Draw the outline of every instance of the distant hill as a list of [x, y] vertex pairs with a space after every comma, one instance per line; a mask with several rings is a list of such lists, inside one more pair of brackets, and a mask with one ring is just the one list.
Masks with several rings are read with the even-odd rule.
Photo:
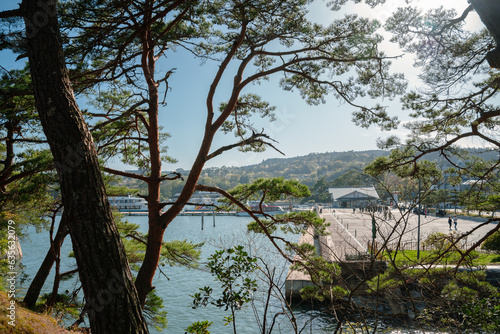
[[211, 168], [205, 170], [203, 176], [215, 178], [223, 177], [231, 181], [248, 182], [260, 177], [276, 177], [281, 176], [288, 179], [296, 179], [311, 187], [319, 179], [324, 178], [328, 181], [334, 180], [349, 170], [357, 169], [361, 170], [369, 163], [379, 156], [384, 156], [388, 155], [388, 151], [376, 150], [366, 151], [331, 152], [323, 153], [312, 153], [305, 156], [301, 156], [288, 158], [275, 158], [265, 160], [258, 164], [240, 167], [233, 167]]
[[[348, 175], [354, 172], [361, 172], [365, 166], [380, 156], [388, 156], [390, 152], [382, 150], [369, 150], [367, 151], [357, 151], [314, 153], [297, 157], [268, 159], [253, 165], [238, 167], [228, 167], [208, 168], [203, 171], [199, 183], [207, 185], [217, 186], [223, 189], [230, 189], [241, 183], [247, 183], [261, 177], [281, 177], [298, 180], [311, 188], [319, 181], [330, 184], [341, 183], [345, 181], [352, 183], [357, 181]], [[181, 191], [183, 183], [179, 181], [165, 183], [162, 187], [162, 197], [169, 198]], [[498, 152], [475, 149], [470, 149], [470, 153], [480, 156], [486, 159], [498, 159]], [[426, 160], [437, 162], [444, 168], [451, 165], [437, 153], [426, 155]], [[188, 171], [181, 171], [183, 175], [187, 175]], [[363, 182], [363, 179], [358, 179], [358, 182]], [[460, 161], [453, 161], [460, 164]]]

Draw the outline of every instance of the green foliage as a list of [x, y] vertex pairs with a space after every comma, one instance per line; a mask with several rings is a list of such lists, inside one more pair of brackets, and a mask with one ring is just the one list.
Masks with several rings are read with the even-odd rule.
[[[247, 183], [259, 178], [283, 177], [287, 179], [300, 179], [301, 183], [310, 187], [311, 196], [301, 199], [302, 203], [311, 200], [327, 204], [331, 199], [328, 188], [334, 186], [364, 186], [371, 185], [376, 181], [370, 176], [361, 172], [364, 167], [382, 155], [389, 155], [388, 151], [375, 151], [318, 153], [313, 153], [302, 157], [269, 159], [255, 165], [240, 167], [231, 167], [209, 168], [205, 169], [200, 179], [200, 183], [230, 190], [240, 184]], [[415, 190], [419, 185], [410, 179], [403, 179], [390, 174], [383, 182], [393, 190], [398, 191], [400, 200], [410, 201], [414, 199]], [[433, 204], [453, 201], [452, 193], [441, 190], [435, 191], [428, 191], [428, 195], [422, 198], [423, 204]], [[183, 183], [180, 179], [163, 185], [161, 190], [164, 198], [171, 197], [182, 189]], [[461, 163], [462, 157], [443, 162], [437, 153], [426, 156], [429, 161], [438, 163], [449, 172], [451, 165]], [[484, 160], [490, 160], [497, 155], [494, 151], [470, 149], [470, 154], [482, 156]], [[383, 197], [386, 190], [375, 183], [378, 192]], [[447, 181], [451, 184], [451, 175], [447, 171]], [[134, 188], [139, 189], [139, 185], [135, 183]]]
[[[413, 296], [416, 292], [426, 305], [425, 309], [419, 312], [418, 320], [427, 326], [436, 327], [452, 332], [483, 329], [485, 333], [495, 333], [494, 328], [498, 330], [497, 321], [488, 322], [499, 310], [498, 298], [500, 295], [497, 288], [486, 282], [486, 272], [481, 270], [458, 270], [452, 266], [427, 269], [415, 269], [416, 258], [403, 261], [395, 260], [402, 255], [406, 255], [408, 251], [387, 254], [395, 265], [390, 267], [387, 271], [367, 282], [370, 292], [377, 293], [397, 289], [400, 296]], [[436, 234], [428, 241], [441, 251], [448, 248], [449, 240], [443, 240], [440, 235]], [[434, 261], [431, 256], [424, 253], [422, 263]], [[480, 310], [478, 305], [490, 305], [489, 310]], [[447, 252], [459, 254], [459, 252], [451, 252]]]
[[420, 288], [426, 291], [432, 295], [439, 295], [444, 287], [450, 279], [453, 279], [454, 273], [454, 268], [449, 267], [445, 267], [439, 268], [433, 268], [428, 270], [424, 269], [407, 269], [402, 271], [404, 279], [408, 279], [412, 282], [417, 283]]
[[498, 194], [490, 194], [486, 195], [486, 203], [485, 203], [483, 208], [485, 211], [489, 211], [494, 212], [498, 210], [500, 210], [500, 195]]
[[452, 281], [445, 286], [442, 291], [442, 295], [450, 302], [455, 302], [459, 301], [462, 302], [464, 301], [468, 303], [477, 297], [478, 293], [468, 287], [464, 286], [460, 287], [456, 282]]
[[498, 297], [491, 297], [473, 300], [461, 306], [460, 311], [464, 320], [464, 327], [470, 329], [481, 329], [486, 333], [496, 333], [500, 332], [500, 298]]
[[271, 233], [275, 232], [279, 228], [283, 233], [300, 234], [305, 232], [309, 227], [313, 227], [315, 232], [319, 235], [324, 235], [326, 232], [327, 223], [325, 223], [325, 219], [319, 218], [313, 211], [304, 211], [300, 212], [292, 212], [282, 215], [278, 215], [269, 220], [259, 219], [260, 225], [258, 222], [254, 221], [248, 224], [248, 230], [257, 233], [265, 233], [261, 225], [263, 225], [267, 232]]
[[243, 184], [236, 187], [228, 192], [239, 201], [244, 203], [248, 201], [261, 201], [272, 202], [289, 198], [302, 198], [310, 195], [310, 192], [307, 186], [303, 185], [295, 180], [286, 180], [282, 177], [275, 178], [260, 178], [249, 184]]
[[17, 70], [6, 71], [2, 68], [3, 75], [0, 78], [0, 118], [2, 122], [2, 127], [0, 131], [3, 139], [0, 141], [5, 142], [5, 138], [11, 137], [6, 135], [9, 130], [16, 134], [23, 133], [23, 137], [14, 139], [17, 145], [24, 147], [29, 146], [30, 142], [34, 142], [44, 139], [43, 132], [40, 131], [40, 126], [37, 113], [35, 109], [34, 96], [33, 96], [31, 80], [28, 67]]
[[441, 178], [441, 172], [436, 163], [426, 160], [414, 161], [414, 157], [416, 153], [412, 148], [405, 148], [401, 149], [393, 149], [388, 157], [380, 157], [376, 159], [364, 168], [365, 173], [372, 176], [378, 176], [389, 171], [394, 173], [400, 177], [410, 177], [419, 178], [423, 180], [428, 180], [432, 182]]
[[172, 240], [174, 241], [163, 242], [162, 247], [161, 260], [160, 265], [164, 266], [167, 265], [172, 266], [176, 265], [194, 268], [198, 267], [198, 262], [203, 244], [204, 243], [194, 243], [190, 241], [186, 240]]
[[[463, 16], [457, 19], [458, 13], [454, 9], [436, 8], [425, 11], [417, 6], [408, 5], [397, 9], [385, 24], [386, 29], [393, 33], [392, 41], [397, 42], [404, 51], [414, 55], [415, 66], [421, 70], [420, 76], [426, 88], [408, 91], [402, 99], [404, 109], [409, 111], [412, 120], [404, 125], [411, 133], [405, 143], [392, 137], [382, 145], [386, 148], [399, 148], [403, 153], [399, 163], [411, 164], [431, 152], [438, 152], [447, 160], [461, 158], [463, 163], [455, 164], [455, 182], [462, 183], [464, 179], [487, 180], [491, 177], [497, 177], [498, 161], [496, 156], [488, 168], [482, 168], [480, 163], [463, 157], [461, 147], [475, 138], [480, 138], [486, 150], [499, 151], [494, 129], [498, 127], [498, 70], [490, 68], [485, 59], [494, 46], [493, 39], [486, 29], [480, 30], [468, 28], [472, 16], [467, 9]], [[488, 202], [477, 193], [464, 201], [463, 205], [476, 208]], [[379, 169], [388, 164], [380, 164], [374, 169]], [[481, 189], [484, 196], [486, 189]], [[479, 181], [478, 188], [482, 188]]]
[[[308, 20], [308, 4], [312, 1], [255, 1], [243, 4], [225, 1], [197, 2], [176, 4], [171, 7], [164, 4], [152, 7], [141, 1], [133, 5], [110, 0], [98, 1], [81, 1], [65, 2], [60, 7], [62, 31], [66, 34], [66, 52], [75, 80], [76, 89], [84, 89], [92, 93], [92, 100], [103, 113], [92, 115], [104, 120], [95, 125], [95, 136], [102, 153], [108, 156], [121, 155], [124, 161], [143, 168], [149, 169], [148, 142], [144, 131], [149, 122], [155, 123], [147, 112], [149, 100], [143, 94], [152, 80], [165, 89], [163, 105], [170, 88], [168, 78], [175, 73], [175, 67], [165, 71], [163, 79], [148, 77], [154, 72], [136, 73], [143, 60], [142, 47], [137, 31], [136, 16], [148, 15], [153, 18], [148, 26], [148, 34], [154, 42], [149, 44], [152, 54], [169, 56], [176, 52], [176, 47], [187, 50], [204, 62], [213, 62], [220, 67], [220, 73], [215, 76], [207, 100], [208, 113], [217, 118], [213, 128], [233, 133], [241, 140], [233, 146], [245, 151], [252, 150], [261, 151], [267, 146], [272, 146], [265, 134], [251, 120], [252, 114], [273, 121], [275, 108], [255, 94], [242, 92], [252, 84], [266, 80], [272, 75], [282, 74], [280, 85], [286, 90], [297, 90], [309, 104], [323, 103], [329, 94], [351, 102], [359, 97], [384, 97], [392, 99], [404, 89], [405, 83], [400, 74], [389, 74], [389, 60], [376, 48], [383, 38], [375, 32], [380, 28], [380, 22], [348, 14], [326, 27]], [[362, 125], [379, 124], [386, 129], [394, 127], [395, 120], [389, 116], [382, 105], [371, 108], [359, 105], [356, 120]], [[233, 86], [219, 94], [220, 76], [228, 74], [235, 68]], [[223, 101], [218, 111], [214, 112], [213, 98], [217, 91]], [[104, 91], [97, 83], [106, 83], [110, 88]], [[335, 78], [346, 76], [345, 85]]]
[[496, 252], [496, 253], [500, 254], [500, 231], [496, 231], [496, 232], [487, 238], [482, 245], [481, 248], [485, 250], [492, 251]]
[[[499, 328], [498, 316], [500, 311], [500, 295], [497, 289], [484, 281], [485, 273], [480, 271], [472, 272], [460, 272], [455, 276], [447, 279], [448, 283], [442, 287], [441, 294], [438, 298], [429, 303], [429, 308], [425, 310], [420, 317], [424, 322], [430, 325], [438, 323], [445, 325], [450, 330], [471, 331], [485, 333], [497, 333]], [[441, 306], [435, 306], [441, 302]]]
[[255, 292], [257, 287], [256, 280], [249, 278], [257, 268], [257, 259], [250, 256], [244, 251], [243, 246], [237, 246], [224, 250], [217, 251], [210, 257], [207, 265], [215, 279], [220, 283], [222, 290], [221, 296], [217, 298], [213, 298], [213, 289], [208, 286], [198, 289], [201, 291], [191, 296], [193, 299], [193, 308], [197, 308], [202, 306], [213, 305], [226, 311], [231, 309], [231, 316], [225, 318], [227, 322], [235, 322], [235, 312], [240, 309], [247, 303], [251, 301], [253, 292]]
[[321, 302], [329, 301], [330, 302], [334, 302], [338, 300], [342, 300], [348, 297], [349, 293], [347, 290], [339, 286], [333, 286], [328, 290], [322, 287], [314, 286], [309, 286], [301, 289], [300, 291], [300, 295], [303, 300], [313, 300]]
[[146, 320], [150, 325], [154, 325], [157, 330], [160, 331], [163, 329], [167, 328], [167, 311], [162, 310], [164, 309], [163, 299], [157, 295], [154, 291], [153, 291], [148, 294], [145, 305], [143, 311]]
[[[27, 66], [22, 70], [0, 71], [4, 72], [0, 78], [0, 124], [0, 159], [2, 168], [0, 170], [0, 186], [1, 191], [0, 202], [1, 206], [7, 191], [11, 192], [11, 197], [29, 196], [30, 190], [19, 188], [19, 182], [15, 183], [24, 177], [32, 177], [36, 174], [52, 169], [52, 158], [49, 150], [41, 145], [45, 140], [35, 107], [29, 70]], [[49, 179], [50, 175], [37, 175], [38, 180], [27, 183], [35, 184], [45, 177]], [[47, 180], [40, 185], [38, 193], [45, 191]], [[31, 191], [36, 191], [37, 187], [32, 187]], [[25, 197], [19, 200], [25, 202]]]
[[76, 297], [76, 294], [69, 293], [61, 294], [57, 294], [55, 300], [55, 304], [48, 309], [47, 310], [46, 302], [52, 298], [52, 293], [46, 293], [41, 296], [35, 308], [39, 312], [47, 312], [51, 314], [57, 320], [60, 325], [64, 324], [64, 321], [70, 321], [74, 319], [78, 318], [79, 315], [83, 306]]
[[[194, 243], [186, 240], [163, 241], [160, 260], [160, 266], [183, 266], [193, 268], [197, 267], [199, 258], [203, 244]], [[115, 213], [117, 227], [125, 247], [128, 260], [132, 268], [138, 270], [138, 266], [142, 263], [146, 249], [147, 236], [137, 231], [139, 227], [137, 224], [132, 224], [125, 220], [121, 219], [121, 214]]]
[[[357, 173], [349, 170], [356, 169], [361, 169], [376, 157], [387, 154], [387, 152], [374, 150], [375, 151], [348, 152], [314, 153], [304, 156], [289, 158], [279, 158], [269, 159], [257, 164], [239, 167], [213, 167], [205, 169], [200, 178], [200, 183], [225, 189], [231, 189], [241, 184], [249, 183], [259, 178], [267, 178], [282, 177], [286, 179], [299, 179], [301, 183], [310, 187], [312, 196], [304, 198], [303, 201], [314, 200], [318, 202], [330, 202], [328, 188], [334, 180], [336, 185], [343, 185], [344, 180], [351, 185], [368, 184], [357, 180]], [[177, 180], [162, 185], [162, 197], [170, 198], [176, 193], [182, 191], [183, 181]], [[348, 179], [338, 178], [347, 173]], [[139, 184], [133, 187], [138, 188]], [[322, 184], [321, 179], [325, 180]]]
[[319, 203], [328, 203], [331, 201], [331, 197], [328, 191], [328, 189], [330, 186], [330, 182], [327, 182], [325, 177], [323, 175], [311, 188], [311, 196], [304, 199], [303, 202], [309, 201], [312, 200]]
[[392, 290], [400, 288], [404, 284], [404, 280], [401, 279], [401, 277], [394, 277], [396, 272], [387, 269], [387, 271], [373, 278], [367, 282], [368, 290], [366, 290], [370, 293], [377, 294], [383, 292], [387, 290]]
[[453, 201], [451, 195], [450, 191], [443, 189], [439, 189], [437, 190], [432, 190], [426, 194], [426, 196], [421, 200], [422, 205], [436, 206], [440, 203], [445, 203]]
[[430, 248], [437, 251], [443, 251], [451, 248], [454, 241], [454, 236], [439, 232], [434, 232], [427, 237], [422, 244], [425, 248]]
[[[233, 132], [236, 137], [239, 138], [245, 142], [245, 135], [250, 131], [254, 135], [259, 132], [251, 122], [251, 116], [258, 113], [261, 118], [268, 118], [270, 122], [271, 122], [276, 120], [274, 112], [277, 107], [270, 106], [268, 102], [262, 101], [260, 96], [253, 94], [246, 94], [239, 97], [238, 101], [231, 114], [232, 117], [225, 121], [222, 127], [223, 132], [228, 133]], [[262, 136], [258, 140], [245, 145], [238, 146], [238, 149], [243, 152], [253, 151], [258, 152], [264, 151], [266, 147], [264, 140], [267, 136]], [[219, 108], [222, 113], [227, 107], [227, 103], [222, 103]]]
[[321, 302], [325, 302], [336, 303], [342, 301], [349, 296], [349, 291], [339, 285], [342, 281], [341, 274], [341, 269], [339, 264], [326, 261], [322, 257], [317, 255], [314, 247], [307, 249], [303, 249], [300, 244], [297, 252], [300, 256], [301, 260], [290, 266], [290, 270], [294, 270], [303, 272], [309, 275], [314, 286], [305, 287], [299, 291], [301, 296], [304, 300], [315, 300]]
[[[97, 119], [97, 121], [92, 120], [97, 113], [87, 113], [88, 122], [95, 124], [91, 130], [94, 140], [99, 151], [100, 158], [105, 162], [118, 156], [123, 163], [134, 166], [142, 170], [148, 171], [151, 164], [148, 147], [148, 132], [147, 127], [148, 117], [142, 110], [140, 106], [146, 102], [134, 98], [132, 92], [125, 90], [121, 87], [116, 87], [109, 90], [89, 90], [86, 92], [91, 102], [97, 110], [102, 110], [107, 117], [103, 120]], [[167, 155], [167, 148], [165, 145], [166, 140], [171, 136], [167, 133], [159, 132], [159, 142], [162, 162], [176, 162], [176, 160]], [[159, 131], [163, 130], [160, 126]]]
[[[438, 264], [457, 264], [463, 257], [459, 251], [449, 251], [444, 253], [433, 251], [420, 251], [420, 259], [417, 261], [417, 250], [404, 250], [406, 251], [390, 252], [384, 252], [383, 255], [385, 259], [390, 259], [391, 257], [398, 266], [414, 265], [418, 263], [425, 264], [429, 264], [433, 263]], [[481, 266], [498, 263], [500, 262], [500, 258], [498, 255], [472, 251], [467, 258], [467, 262], [477, 266]]]
[[313, 283], [317, 285], [306, 287], [300, 290], [300, 294], [303, 299], [313, 299], [322, 302], [327, 301], [335, 303], [337, 301], [343, 300], [349, 296], [349, 291], [338, 285], [341, 281], [341, 269], [339, 264], [326, 261], [321, 257], [315, 256], [317, 257], [311, 257], [301, 263], [291, 267], [292, 270], [300, 270], [309, 274]]
[[186, 334], [210, 334], [211, 332], [207, 330], [211, 325], [214, 322], [210, 322], [206, 320], [204, 321], [199, 321], [192, 324], [186, 329]]

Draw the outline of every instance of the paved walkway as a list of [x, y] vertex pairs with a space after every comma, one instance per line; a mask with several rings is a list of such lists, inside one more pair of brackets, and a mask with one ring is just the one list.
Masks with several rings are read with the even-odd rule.
[[[366, 253], [372, 240], [372, 217], [371, 213], [361, 211], [357, 209], [354, 213], [352, 209], [323, 209], [322, 217], [330, 223], [328, 236], [322, 238], [321, 243], [328, 247], [323, 247], [323, 256], [335, 260], [345, 260], [346, 256]], [[381, 243], [387, 240], [390, 247], [396, 248], [398, 243], [400, 248], [411, 249], [416, 249], [418, 232], [418, 215], [413, 213], [402, 216], [398, 210], [392, 210], [390, 217], [381, 213], [375, 213], [375, 218], [377, 230], [375, 242]], [[449, 230], [448, 217], [425, 216], [420, 215], [420, 240], [421, 250], [423, 241], [431, 234], [436, 232], [449, 233], [460, 235], [470, 233], [463, 241], [469, 246], [478, 241], [497, 224], [493, 223], [479, 226], [488, 220], [484, 218], [472, 218], [458, 215], [457, 229]]]
[[[301, 236], [300, 243], [306, 243], [318, 245], [323, 258], [334, 262], [341, 262], [360, 259], [360, 255], [368, 255], [369, 244], [372, 240], [372, 213], [349, 209], [323, 209], [321, 215], [329, 224], [327, 236], [321, 236], [319, 241], [314, 238], [312, 229]], [[376, 231], [376, 242], [381, 243], [388, 239], [388, 246], [393, 249], [416, 249], [417, 245], [418, 225], [418, 215], [412, 214], [401, 216], [400, 211], [392, 210], [390, 216], [379, 213], [375, 213]], [[449, 233], [460, 235], [470, 233], [464, 240], [469, 246], [481, 239], [489, 231], [494, 228], [496, 223], [491, 223], [480, 226], [488, 219], [473, 218], [458, 216], [457, 230], [449, 230], [448, 217], [424, 216], [420, 215], [420, 231], [421, 249], [424, 240], [431, 234], [436, 232]], [[299, 271], [290, 270], [285, 283], [287, 298], [300, 298], [300, 292], [304, 287], [312, 286], [309, 275]], [[488, 274], [491, 280], [500, 283], [500, 266], [488, 266]]]

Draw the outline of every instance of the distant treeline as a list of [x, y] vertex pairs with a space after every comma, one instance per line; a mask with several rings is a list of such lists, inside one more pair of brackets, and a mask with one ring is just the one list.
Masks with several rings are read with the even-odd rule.
[[[314, 153], [299, 157], [267, 159], [258, 164], [239, 167], [229, 167], [207, 168], [202, 174], [199, 183], [219, 187], [227, 190], [243, 183], [247, 183], [262, 177], [283, 177], [287, 179], [295, 179], [310, 187], [314, 195], [310, 200], [320, 201], [329, 200], [325, 195], [325, 188], [332, 186], [365, 186], [370, 184], [370, 179], [359, 175], [363, 168], [377, 157], [389, 155], [390, 151], [380, 150], [371, 150], [367, 151], [357, 151]], [[161, 190], [163, 199], [171, 198], [182, 189], [182, 180], [164, 182]], [[485, 159], [498, 159], [498, 152], [484, 149], [468, 149], [469, 153], [479, 156]], [[440, 157], [439, 152], [427, 155], [426, 160], [433, 161], [445, 168], [450, 166], [447, 160]], [[138, 183], [128, 180], [123, 180], [123, 185], [138, 189]]]

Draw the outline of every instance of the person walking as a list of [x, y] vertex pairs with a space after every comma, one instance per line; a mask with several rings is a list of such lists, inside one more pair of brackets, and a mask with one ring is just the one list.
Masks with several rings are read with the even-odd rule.
[[452, 223], [453, 221], [451, 216], [449, 216], [448, 220], [449, 228], [450, 232], [452, 229]]
[[454, 225], [456, 231], [457, 229], [457, 225], [458, 219], [456, 215], [455, 214], [453, 221], [454, 221]]

